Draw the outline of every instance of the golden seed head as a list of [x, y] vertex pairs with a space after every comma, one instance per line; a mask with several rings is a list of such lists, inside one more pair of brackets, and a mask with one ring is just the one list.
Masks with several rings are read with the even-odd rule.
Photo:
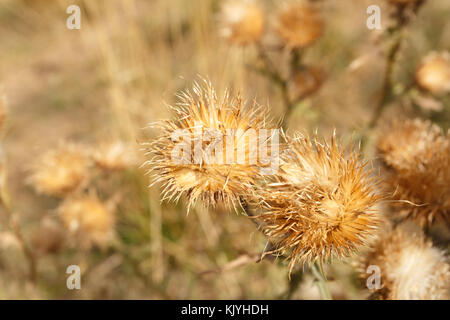
[[318, 12], [312, 5], [302, 2], [293, 1], [283, 6], [278, 14], [276, 28], [281, 38], [287, 46], [296, 48], [299, 47], [305, 47], [312, 44], [322, 35], [323, 29], [323, 21]]
[[95, 164], [101, 169], [107, 171], [118, 171], [123, 170], [131, 166], [134, 160], [134, 156], [131, 151], [123, 142], [119, 141], [113, 141], [115, 142], [105, 143], [100, 145], [93, 151], [92, 156]]
[[94, 245], [102, 247], [108, 244], [109, 241], [113, 239], [115, 219], [109, 207], [101, 201], [100, 201], [96, 195], [87, 195], [65, 200], [58, 209], [58, 212], [65, 228], [73, 235], [82, 247], [89, 248]]
[[265, 18], [263, 10], [252, 0], [229, 0], [223, 5], [221, 17], [222, 25], [222, 34], [231, 44], [240, 45], [247, 45], [258, 41], [262, 37], [264, 30]]
[[438, 53], [434, 52], [431, 53], [424, 58], [421, 64], [418, 68], [416, 72], [416, 80], [420, 87], [434, 94], [442, 94], [450, 92], [450, 53], [447, 51]]
[[312, 94], [318, 90], [322, 84], [324, 80], [324, 74], [321, 68], [314, 67], [307, 67], [302, 70], [297, 71], [293, 76], [289, 84], [289, 88], [290, 94], [294, 100], [301, 99], [301, 98]]
[[384, 233], [363, 259], [361, 266], [361, 274], [364, 278], [370, 275], [365, 272], [368, 266], [372, 265], [380, 268], [381, 283], [382, 289], [381, 298], [391, 300], [420, 300], [449, 299], [450, 277], [450, 266], [444, 252], [432, 246], [432, 242], [426, 239], [423, 233], [419, 228], [409, 224], [400, 224], [395, 229]]
[[[205, 206], [214, 206], [219, 203], [235, 206], [241, 196], [245, 196], [252, 187], [261, 176], [261, 168], [268, 165], [262, 163], [259, 157], [254, 161], [249, 161], [251, 154], [255, 154], [256, 143], [251, 143], [249, 137], [259, 138], [259, 130], [266, 127], [266, 111], [255, 103], [250, 106], [245, 104], [239, 94], [232, 98], [228, 92], [220, 100], [209, 82], [204, 86], [195, 85], [192, 93], [188, 91], [178, 96], [181, 100], [177, 106], [172, 108], [177, 115], [176, 119], [161, 122], [156, 125], [162, 132], [159, 139], [149, 144], [148, 154], [153, 158], [146, 162], [155, 177], [155, 181], [162, 182], [164, 188], [163, 199], [178, 199], [183, 194], [187, 195], [188, 201], [188, 210], [195, 201], [200, 199]], [[240, 157], [245, 156], [245, 161], [235, 161]]]
[[450, 209], [450, 162], [450, 133], [444, 134], [440, 128], [428, 121], [416, 120], [396, 120], [390, 123], [379, 139], [377, 147], [385, 166], [385, 185], [392, 195], [393, 199], [401, 201], [392, 205], [400, 209], [398, 215], [402, 218], [411, 218], [422, 226], [429, 225], [437, 220], [448, 221]]
[[289, 142], [290, 150], [284, 155], [279, 174], [275, 181], [262, 189], [260, 199], [264, 212], [259, 217], [263, 222], [265, 232], [277, 246], [277, 251], [290, 257], [290, 270], [297, 262], [308, 263], [318, 260], [322, 262], [334, 256], [339, 258], [347, 256], [358, 247], [365, 244], [377, 227], [379, 219], [375, 206], [381, 197], [376, 190], [378, 181], [370, 176], [370, 170], [366, 169], [367, 163], [358, 161], [359, 154], [352, 151], [347, 155], [333, 138], [329, 144], [303, 135]]
[[87, 176], [87, 169], [89, 162], [81, 146], [67, 143], [61, 145], [56, 149], [43, 154], [34, 166], [33, 171], [30, 177], [30, 181], [37, 191], [44, 194], [54, 196], [63, 196], [75, 190]]

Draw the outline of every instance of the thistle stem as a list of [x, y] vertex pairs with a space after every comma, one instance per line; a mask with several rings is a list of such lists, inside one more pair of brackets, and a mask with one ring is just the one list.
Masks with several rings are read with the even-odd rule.
[[332, 300], [331, 294], [328, 287], [327, 281], [325, 277], [322, 269], [318, 261], [315, 261], [311, 268], [312, 270], [313, 275], [315, 276], [317, 281], [317, 285], [319, 289], [320, 294], [323, 300]]
[[[403, 42], [404, 37], [403, 33], [411, 21], [411, 18], [407, 16], [406, 7], [407, 6], [401, 5], [396, 8], [395, 19], [396, 17], [396, 25], [390, 30], [390, 34], [394, 39], [393, 43], [390, 47], [386, 56], [386, 64], [381, 93], [371, 120], [368, 125], [368, 129], [373, 129], [376, 125], [389, 101], [393, 99], [393, 69]], [[424, 4], [425, 0], [419, 0], [412, 9], [412, 13], [416, 15], [421, 6]]]
[[32, 283], [35, 283], [37, 277], [37, 273], [36, 260], [33, 252], [26, 242], [23, 236], [20, 225], [15, 218], [13, 213], [10, 209], [8, 205], [2, 200], [0, 200], [9, 223], [11, 228], [19, 242], [21, 246], [23, 252], [28, 262], [29, 268], [29, 276]]

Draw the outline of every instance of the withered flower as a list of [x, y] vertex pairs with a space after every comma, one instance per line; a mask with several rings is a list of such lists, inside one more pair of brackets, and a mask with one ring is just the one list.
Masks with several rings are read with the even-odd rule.
[[254, 0], [229, 0], [223, 4], [220, 18], [222, 26], [221, 33], [231, 44], [240, 45], [247, 45], [258, 41], [262, 37], [264, 30], [265, 18], [263, 10], [260, 7]]
[[377, 147], [383, 161], [385, 170], [385, 186], [392, 195], [393, 199], [399, 201], [392, 204], [398, 209], [398, 217], [403, 218], [411, 218], [422, 226], [430, 225], [438, 219], [448, 223], [450, 208], [450, 133], [444, 134], [440, 128], [428, 121], [424, 121], [419, 119], [402, 121], [397, 119], [391, 122], [385, 129], [378, 142]]
[[[145, 163], [150, 166], [150, 171], [154, 174], [155, 182], [160, 182], [164, 185], [163, 199], [178, 199], [184, 193], [188, 198], [188, 210], [198, 198], [206, 206], [214, 206], [218, 203], [222, 203], [236, 207], [241, 197], [247, 195], [262, 175], [262, 169], [270, 167], [277, 158], [276, 149], [277, 145], [271, 134], [278, 134], [277, 130], [266, 130], [266, 111], [256, 104], [246, 105], [239, 94], [233, 98], [227, 91], [222, 100], [218, 98], [210, 83], [206, 82], [204, 86], [195, 85], [192, 93], [188, 91], [179, 95], [181, 102], [172, 108], [176, 114], [176, 119], [159, 122], [155, 125], [161, 132], [159, 139], [149, 144], [148, 153], [152, 158]], [[267, 143], [267, 157], [262, 156], [261, 149], [263, 143]]]
[[359, 153], [350, 150], [348, 154], [339, 145], [334, 136], [330, 143], [306, 136], [300, 136], [289, 142], [290, 148], [283, 158], [279, 173], [275, 181], [260, 189], [260, 197], [264, 212], [258, 217], [263, 223], [263, 228], [276, 247], [276, 251], [290, 258], [290, 271], [297, 262], [308, 263], [318, 260], [322, 263], [333, 256], [340, 258], [347, 256], [361, 245], [365, 244], [377, 227], [379, 218], [375, 207], [381, 196], [376, 189], [378, 183], [367, 168], [367, 163], [358, 161]]
[[88, 173], [87, 169], [89, 162], [84, 150], [81, 146], [70, 143], [61, 143], [57, 149], [49, 151], [43, 154], [34, 165], [29, 181], [39, 193], [54, 196], [64, 196], [76, 189], [86, 177]]
[[69, 232], [77, 244], [84, 248], [88, 249], [94, 246], [104, 247], [113, 239], [115, 220], [112, 210], [111, 205], [104, 203], [94, 194], [90, 194], [72, 198], [68, 198], [62, 203], [58, 209], [59, 216], [64, 226]]
[[368, 253], [363, 258], [360, 267], [364, 279], [369, 275], [365, 272], [370, 265], [379, 267], [381, 286], [378, 298], [390, 300], [422, 300], [449, 299], [450, 277], [450, 266], [444, 252], [433, 246], [431, 241], [426, 238], [421, 230], [410, 224], [400, 224], [395, 229], [384, 232]]
[[416, 80], [420, 87], [434, 94], [442, 94], [450, 92], [450, 53], [447, 51], [443, 52], [433, 52], [427, 55], [423, 60], [418, 68], [416, 72]]
[[322, 34], [324, 25], [319, 13], [315, 7], [305, 2], [295, 1], [285, 2], [277, 16], [276, 28], [281, 38], [287, 46], [294, 48], [299, 48], [308, 46], [314, 43]]
[[96, 166], [106, 171], [118, 171], [123, 170], [132, 165], [134, 160], [134, 155], [130, 149], [126, 146], [124, 142], [119, 141], [110, 142], [101, 144], [92, 152], [92, 157]]

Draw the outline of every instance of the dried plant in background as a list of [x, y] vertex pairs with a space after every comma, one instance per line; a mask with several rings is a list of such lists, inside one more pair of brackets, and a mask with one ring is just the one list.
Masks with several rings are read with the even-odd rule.
[[288, 88], [290, 96], [292, 101], [299, 101], [304, 98], [316, 92], [321, 86], [325, 79], [325, 74], [323, 70], [319, 67], [313, 66], [306, 66], [300, 69], [293, 75], [291, 80], [288, 84]]
[[[318, 67], [309, 66], [302, 61], [304, 50], [318, 40], [323, 33], [324, 23], [319, 11], [315, 5], [306, 1], [284, 1], [273, 16], [267, 15], [267, 20], [275, 20], [266, 28], [262, 28], [262, 11], [261, 18], [253, 18], [252, 24], [254, 28], [258, 28], [258, 38], [252, 36], [252, 41], [245, 41], [245, 44], [251, 44], [257, 49], [257, 58], [254, 63], [249, 64], [250, 68], [264, 76], [274, 85], [279, 88], [285, 111], [281, 126], [285, 130], [294, 108], [303, 100], [317, 92], [324, 80], [324, 72]], [[238, 5], [230, 6], [225, 5], [222, 9], [222, 16], [233, 17], [242, 24], [249, 22], [243, 17], [250, 18], [250, 9], [242, 3]], [[242, 26], [238, 31], [232, 32], [232, 24], [228, 23], [227, 34], [234, 35], [231, 39], [230, 44], [235, 45], [241, 43], [236, 39], [249, 37], [250, 32]], [[272, 43], [273, 39], [277, 39], [277, 43]], [[288, 58], [282, 56], [288, 52]], [[247, 11], [247, 15], [242, 14]]]
[[67, 142], [62, 142], [58, 147], [43, 154], [34, 164], [32, 172], [29, 181], [39, 193], [52, 196], [64, 196], [74, 191], [87, 178], [89, 161], [85, 150], [82, 146]]
[[263, 187], [260, 193], [260, 201], [264, 212], [257, 218], [263, 222], [263, 228], [269, 237], [276, 245], [276, 251], [287, 255], [290, 259], [290, 271], [298, 261], [303, 264], [318, 261], [322, 264], [334, 256], [340, 258], [347, 256], [363, 244], [375, 233], [379, 220], [376, 204], [382, 198], [376, 189], [378, 182], [371, 174], [367, 162], [360, 162], [358, 152], [352, 150], [348, 155], [333, 137], [330, 143], [306, 136], [301, 136], [291, 140], [276, 180]]
[[386, 29], [386, 36], [387, 48], [385, 56], [386, 61], [382, 83], [379, 96], [374, 107], [374, 111], [366, 129], [374, 128], [377, 124], [383, 113], [385, 108], [392, 102], [405, 94], [405, 89], [401, 90], [394, 90], [394, 87], [397, 85], [394, 80], [394, 70], [403, 45], [407, 29], [417, 16], [420, 9], [426, 1], [424, 0], [388, 0], [392, 5], [392, 13], [393, 21], [390, 27]]
[[276, 29], [280, 37], [286, 45], [291, 48], [302, 48], [312, 44], [322, 35], [324, 24], [317, 9], [312, 5], [305, 1], [289, 1], [283, 3], [276, 20]]
[[416, 80], [419, 86], [425, 90], [430, 92], [434, 94], [444, 94], [450, 92], [450, 54], [447, 50], [442, 52], [433, 52], [424, 57], [420, 65], [416, 71]]
[[387, 189], [397, 201], [392, 204], [401, 210], [395, 212], [400, 217], [413, 219], [422, 226], [432, 225], [436, 220], [448, 223], [450, 211], [450, 138], [449, 133], [445, 134], [436, 124], [418, 119], [412, 120], [397, 120], [392, 122], [384, 129], [377, 146], [385, 167], [385, 184]]
[[93, 246], [105, 247], [111, 242], [114, 236], [114, 231], [115, 219], [113, 213], [113, 207], [111, 203], [104, 203], [93, 193], [90, 194], [66, 199], [58, 208], [58, 214], [64, 226], [70, 235], [70, 240], [85, 249], [89, 249]]
[[133, 153], [134, 150], [130, 149], [124, 142], [120, 141], [113, 141], [111, 142], [103, 143], [96, 147], [92, 152], [92, 157], [95, 164], [97, 166], [101, 169], [110, 172], [123, 170], [130, 167], [134, 164], [135, 160], [135, 156]]
[[221, 33], [232, 45], [247, 45], [259, 41], [263, 34], [265, 25], [265, 16], [263, 11], [255, 0], [228, 0], [223, 5], [220, 19], [222, 26]]
[[54, 254], [58, 252], [63, 248], [65, 239], [66, 233], [61, 224], [55, 219], [49, 217], [45, 217], [39, 224], [39, 228], [34, 231], [31, 238], [34, 247], [37, 255]]
[[379, 267], [381, 272], [381, 284], [383, 288], [375, 293], [374, 297], [379, 299], [398, 300], [412, 300], [449, 299], [450, 277], [450, 266], [448, 260], [443, 252], [439, 249], [432, 246], [431, 240], [427, 239], [420, 229], [409, 224], [401, 224], [394, 229], [384, 233], [365, 257], [362, 263], [363, 274], [368, 275], [364, 272], [369, 265], [374, 265]]

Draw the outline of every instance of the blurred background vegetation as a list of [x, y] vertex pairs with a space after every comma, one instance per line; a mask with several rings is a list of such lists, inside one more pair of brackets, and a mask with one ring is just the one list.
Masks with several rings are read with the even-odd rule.
[[[37, 278], [33, 281], [29, 279], [29, 263], [6, 214], [0, 214], [0, 298], [125, 299], [257, 299], [281, 298], [318, 299], [320, 294], [308, 269], [290, 284], [286, 264], [282, 259], [248, 263], [247, 258], [262, 252], [267, 242], [251, 222], [224, 209], [211, 212], [196, 206], [187, 216], [185, 203], [160, 203], [159, 187], [148, 188], [149, 179], [141, 165], [145, 160], [139, 143], [151, 140], [155, 133], [145, 128], [147, 124], [170, 116], [166, 104], [176, 103], [175, 93], [190, 87], [199, 75], [210, 79], [220, 94], [226, 88], [242, 92], [249, 102], [254, 98], [261, 104], [269, 107], [275, 119], [283, 117], [283, 102], [278, 87], [247, 66], [258, 57], [255, 47], [232, 46], [220, 36], [218, 18], [222, 0], [108, 0], [88, 1], [0, 0], [0, 88], [6, 110], [1, 149], [2, 187], [7, 189], [12, 214], [33, 254], [37, 267]], [[295, 107], [287, 125], [289, 133], [299, 129], [311, 131], [318, 129], [325, 136], [334, 130], [347, 139], [362, 131], [371, 118], [383, 79], [385, 47], [382, 36], [391, 19], [387, 2], [372, 0], [319, 0], [325, 24], [323, 36], [305, 52], [304, 60], [325, 70], [325, 80], [319, 90]], [[58, 217], [59, 198], [40, 195], [28, 181], [36, 158], [61, 144], [74, 143], [91, 148], [110, 140], [123, 141], [134, 160], [124, 170], [93, 176], [89, 188], [103, 202], [113, 201], [115, 223], [113, 239], [104, 246], [85, 248], [70, 244], [70, 234], [64, 230]], [[410, 82], [422, 57], [431, 50], [450, 50], [450, 2], [446, 0], [427, 1], [410, 26], [394, 68], [394, 81], [404, 84]], [[351, 299], [367, 297], [348, 261], [333, 264], [328, 269], [330, 289], [334, 298]], [[450, 98], [441, 98], [442, 108], [435, 110], [400, 101], [386, 108], [381, 120], [400, 114], [430, 118], [447, 130], [450, 122]], [[74, 263], [82, 269], [82, 290], [68, 290], [66, 286], [66, 268]], [[372, 4], [380, 4], [383, 30], [368, 30], [366, 8]], [[82, 10], [80, 31], [66, 29], [67, 7], [76, 3]], [[366, 152], [369, 159], [373, 158], [373, 140], [377, 135], [369, 131]], [[276, 10], [277, 2], [261, 1], [267, 13]]]

